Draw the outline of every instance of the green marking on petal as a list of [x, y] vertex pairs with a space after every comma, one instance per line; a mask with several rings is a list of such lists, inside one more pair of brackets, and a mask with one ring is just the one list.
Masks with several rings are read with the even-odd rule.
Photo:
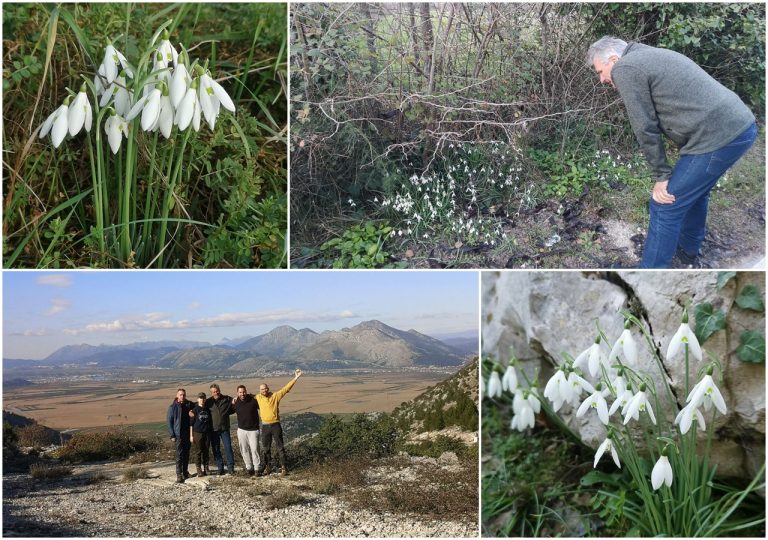
[[212, 87], [211, 88], [210, 86], [206, 88], [206, 91], [208, 95], [214, 95], [214, 91]]

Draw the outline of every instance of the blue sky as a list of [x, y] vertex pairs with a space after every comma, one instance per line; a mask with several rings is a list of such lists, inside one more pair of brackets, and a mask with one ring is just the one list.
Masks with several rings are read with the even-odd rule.
[[321, 331], [353, 326], [361, 321], [376, 319], [402, 330], [414, 329], [429, 335], [442, 335], [478, 331], [478, 273], [448, 271], [436, 272], [262, 271], [207, 271], [203, 272], [99, 271], [57, 272], [4, 271], [3, 276], [3, 358], [41, 359], [63, 346], [84, 343], [95, 345], [164, 340], [195, 340], [217, 343], [222, 340], [262, 334], [281, 324]]

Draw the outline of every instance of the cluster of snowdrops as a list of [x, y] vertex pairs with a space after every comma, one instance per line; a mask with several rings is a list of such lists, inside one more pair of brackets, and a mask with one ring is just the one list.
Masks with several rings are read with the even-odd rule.
[[[570, 407], [576, 410], [576, 417], [594, 414], [606, 428], [606, 436], [596, 451], [593, 467], [607, 454], [620, 469], [624, 458], [638, 462], [638, 449], [630, 429], [633, 423], [650, 422], [656, 430], [656, 440], [648, 445], [647, 451], [658, 455], [650, 475], [652, 490], [657, 491], [664, 485], [671, 487], [676, 476], [669, 458], [674, 453], [689, 454], [682, 437], [691, 431], [694, 442], [696, 429], [706, 430], [704, 414], [715, 409], [725, 415], [727, 411], [726, 404], [712, 376], [715, 367], [720, 367], [716, 360], [703, 365], [699, 381], [690, 389], [688, 383], [689, 355], [702, 363], [703, 357], [699, 342], [688, 323], [688, 311], [684, 310], [681, 324], [666, 348], [667, 362], [684, 356], [687, 403], [677, 412], [672, 426], [662, 426], [666, 419], [659, 390], [649, 375], [636, 369], [638, 362], [638, 349], [632, 326], [641, 327], [639, 321], [628, 314], [622, 331], [606, 356], [607, 338], [600, 329], [594, 343], [574, 359], [568, 355], [546, 384], [542, 395], [533, 383], [523, 388], [513, 359], [506, 368], [496, 366], [482, 387], [486, 398], [496, 398], [507, 392], [513, 395], [511, 428], [521, 431], [534, 427], [535, 415], [541, 411], [542, 402], [553, 414]], [[654, 356], [669, 396], [668, 402], [675, 403], [659, 358]], [[616, 426], [610, 423], [617, 413]]]

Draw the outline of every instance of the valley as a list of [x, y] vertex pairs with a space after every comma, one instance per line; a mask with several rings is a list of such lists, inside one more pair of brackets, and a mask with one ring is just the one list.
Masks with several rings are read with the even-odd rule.
[[[274, 392], [291, 380], [289, 375], [273, 375], [261, 378], [213, 378], [195, 370], [175, 370], [137, 369], [105, 372], [94, 375], [93, 370], [71, 371], [64, 381], [60, 378], [17, 388], [3, 388], [3, 409], [34, 419], [40, 423], [55, 429], [77, 429], [139, 424], [153, 422], [164, 422], [167, 407], [172, 400], [178, 387], [185, 387], [189, 399], [193, 400], [199, 391], [209, 394], [209, 383], [219, 383], [225, 395], [235, 396], [237, 385], [244, 384], [250, 393], [257, 393], [259, 384], [266, 382]], [[452, 370], [417, 369], [331, 374], [305, 373], [280, 404], [281, 414], [309, 412], [318, 413], [387, 412], [419, 395], [427, 388], [449, 377]]]

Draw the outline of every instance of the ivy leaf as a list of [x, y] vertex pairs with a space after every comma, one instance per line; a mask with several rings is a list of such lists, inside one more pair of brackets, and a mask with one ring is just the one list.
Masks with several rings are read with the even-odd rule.
[[695, 316], [696, 322], [694, 332], [700, 344], [701, 344], [715, 332], [725, 328], [725, 313], [721, 310], [714, 311], [713, 305], [706, 303], [695, 305]]
[[736, 304], [741, 308], [747, 310], [751, 310], [762, 313], [765, 309], [760, 291], [754, 285], [746, 285], [741, 291], [735, 300]]
[[731, 279], [736, 276], [736, 272], [732, 271], [728, 271], [724, 272], [719, 272], [717, 279], [717, 288], [722, 289], [727, 283]]
[[737, 357], [744, 362], [761, 363], [765, 363], [765, 338], [759, 331], [744, 331], [740, 337], [740, 344], [736, 351]]

